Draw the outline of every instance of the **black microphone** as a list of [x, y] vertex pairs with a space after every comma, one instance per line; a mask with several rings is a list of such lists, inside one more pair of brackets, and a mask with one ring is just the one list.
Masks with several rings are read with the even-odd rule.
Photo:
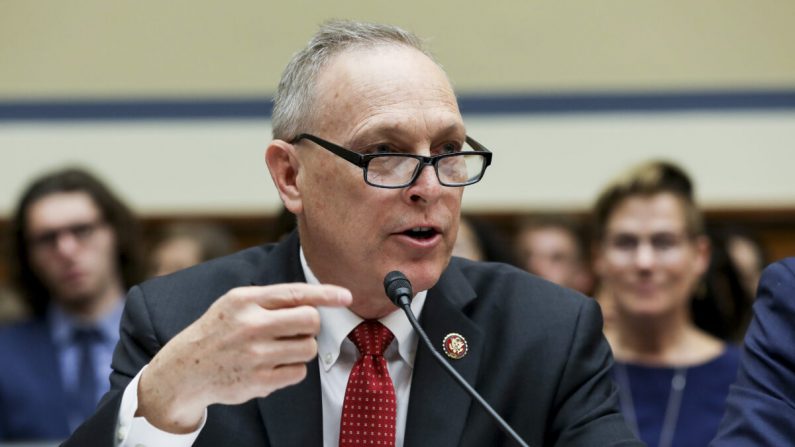
[[442, 356], [433, 346], [427, 335], [421, 327], [412, 311], [410, 306], [413, 295], [411, 283], [401, 271], [391, 271], [384, 279], [384, 286], [387, 297], [397, 306], [403, 309], [409, 319], [410, 323], [434, 357], [443, 368], [462, 388], [484, 408], [498, 424], [505, 434], [509, 435], [519, 446], [529, 447], [497, 412], [486, 402]]

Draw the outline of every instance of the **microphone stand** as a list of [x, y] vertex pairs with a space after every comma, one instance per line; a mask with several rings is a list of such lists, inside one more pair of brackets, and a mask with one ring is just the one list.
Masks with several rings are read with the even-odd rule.
[[398, 298], [398, 305], [406, 314], [412, 326], [419, 335], [428, 349], [451, 377], [473, 398], [485, 409], [498, 424], [501, 429], [519, 445], [523, 447], [529, 447], [513, 429], [508, 424], [458, 373], [439, 352], [434, 349], [432, 343], [424, 331], [420, 326], [410, 307], [410, 297], [402, 293]]

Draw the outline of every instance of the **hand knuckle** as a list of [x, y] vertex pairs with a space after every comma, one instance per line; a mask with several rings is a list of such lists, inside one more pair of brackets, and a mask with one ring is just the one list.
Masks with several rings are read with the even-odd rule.
[[304, 344], [304, 352], [307, 359], [314, 358], [318, 352], [318, 348], [316, 340], [313, 338], [309, 338]]
[[288, 294], [288, 298], [291, 304], [294, 306], [301, 302], [302, 297], [302, 293], [294, 286], [296, 285], [290, 285], [287, 290]]
[[306, 306], [301, 309], [299, 324], [303, 327], [315, 331], [319, 330], [321, 322], [319, 313], [316, 308], [310, 306]]
[[247, 301], [248, 299], [248, 294], [245, 288], [240, 287], [236, 287], [231, 289], [216, 302], [218, 303], [226, 304], [234, 306], [238, 306]]
[[283, 369], [284, 376], [283, 377], [287, 384], [291, 384], [299, 382], [305, 378], [307, 374], [307, 369], [306, 365], [300, 364], [295, 365], [290, 365], [284, 368]]

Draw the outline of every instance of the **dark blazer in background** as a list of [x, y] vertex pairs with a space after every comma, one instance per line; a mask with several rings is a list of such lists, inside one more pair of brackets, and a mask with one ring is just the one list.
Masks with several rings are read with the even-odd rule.
[[51, 336], [49, 326], [44, 318], [40, 318], [0, 328], [0, 390], [0, 441], [64, 440], [70, 432], [66, 399], [57, 352]]
[[768, 266], [762, 275], [754, 308], [754, 316], [745, 338], [745, 345], [736, 383], [731, 387], [727, 402], [727, 410], [719, 429], [718, 435], [711, 445], [715, 447], [730, 446], [780, 446], [795, 445], [795, 258], [788, 258]]
[[[505, 265], [476, 263], [455, 258], [429, 293], [420, 320], [432, 341], [441, 347], [443, 337], [452, 331], [463, 335], [469, 343], [469, 355], [451, 363], [531, 445], [588, 446], [641, 445], [631, 434], [617, 408], [617, 392], [608, 375], [612, 362], [608, 345], [602, 335], [601, 313], [593, 300]], [[153, 279], [130, 290], [121, 326], [121, 339], [114, 356], [110, 390], [94, 416], [67, 441], [66, 446], [112, 445], [115, 423], [124, 387], [169, 339], [201, 316], [216, 299], [233, 287], [305, 281], [300, 264], [298, 236], [294, 233], [280, 244], [253, 248], [162, 278]], [[194, 446], [322, 446], [322, 414], [319, 369], [316, 358], [308, 363], [308, 377], [299, 384], [277, 391], [269, 396], [233, 406], [215, 405], [209, 408], [207, 422]], [[405, 435], [405, 446], [489, 446], [512, 445], [483, 410], [438, 366], [424, 346], [419, 347], [415, 361]]]

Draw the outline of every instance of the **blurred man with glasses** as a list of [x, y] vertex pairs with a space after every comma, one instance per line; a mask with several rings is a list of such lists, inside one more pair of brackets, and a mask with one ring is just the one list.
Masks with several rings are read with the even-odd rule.
[[436, 346], [531, 445], [633, 445], [632, 436], [618, 413], [616, 391], [609, 378], [610, 355], [595, 302], [506, 265], [479, 263], [450, 257], [457, 236], [463, 188], [481, 180], [493, 154], [468, 136], [449, 79], [412, 34], [393, 26], [335, 21], [324, 25], [305, 48], [294, 56], [284, 72], [273, 103], [273, 140], [264, 154], [270, 175], [285, 207], [296, 216], [298, 230], [275, 245], [257, 247], [134, 287], [130, 292], [122, 324], [122, 338], [113, 360], [112, 388], [94, 416], [75, 433], [67, 446], [98, 442], [103, 445], [244, 446], [489, 446], [509, 443], [498, 427], [444, 371], [419, 342], [406, 318], [386, 296], [383, 283], [386, 273], [399, 269], [409, 278], [416, 294], [411, 305]]
[[31, 320], [0, 328], [0, 353], [4, 366], [0, 371], [0, 441], [19, 441], [65, 439], [94, 410], [99, 399], [110, 387], [107, 380], [113, 350], [118, 340], [118, 330], [126, 287], [140, 280], [140, 255], [137, 223], [129, 209], [103, 184], [88, 172], [78, 169], [64, 169], [43, 176], [33, 181], [23, 194], [11, 223], [12, 241], [11, 273], [32, 314]]

